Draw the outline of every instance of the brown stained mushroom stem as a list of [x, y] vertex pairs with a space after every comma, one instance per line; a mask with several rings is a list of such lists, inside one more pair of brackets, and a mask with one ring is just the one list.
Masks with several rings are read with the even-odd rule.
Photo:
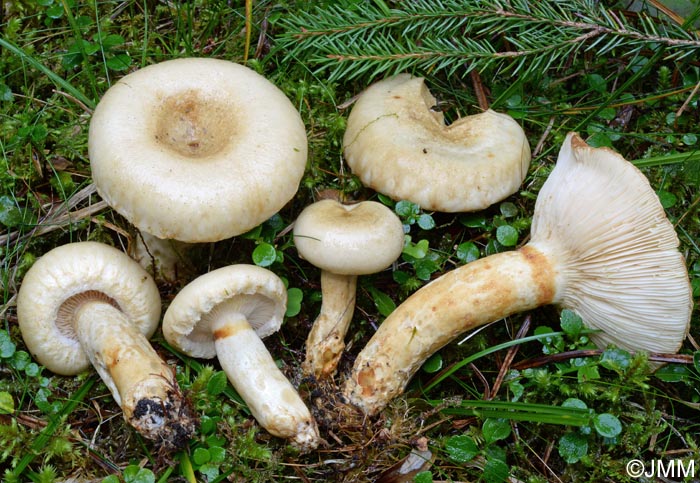
[[378, 202], [368, 201], [346, 205], [335, 200], [325, 199], [307, 206], [297, 218], [294, 228], [294, 241], [300, 256], [321, 269], [322, 306], [306, 341], [306, 356], [303, 366], [304, 373], [318, 377], [328, 377], [334, 374], [345, 346], [344, 340], [353, 316], [355, 304], [357, 276], [375, 273], [385, 269], [398, 258], [402, 251], [404, 236], [401, 220], [388, 208]]
[[162, 448], [169, 451], [181, 448], [186, 444], [196, 428], [196, 419], [178, 386], [173, 369], [160, 358], [147, 339], [156, 329], [160, 314], [160, 297], [154, 281], [137, 263], [115, 248], [92, 242], [82, 242], [57, 247], [40, 258], [26, 274], [18, 294], [17, 311], [22, 335], [31, 353], [50, 370], [60, 375], [74, 375], [86, 369], [92, 364], [122, 409], [127, 422], [146, 438], [153, 440]]
[[[110, 303], [100, 300], [92, 300], [77, 304], [73, 317], [74, 328], [81, 346], [95, 369], [111, 391], [116, 402], [123, 410], [125, 419], [140, 433], [149, 439], [170, 444], [170, 440], [175, 436], [173, 447], [178, 448], [188, 441], [194, 429], [192, 415], [187, 416], [187, 407], [178, 388], [173, 369], [162, 360], [145, 338], [128, 320], [121, 311]], [[174, 423], [176, 435], [166, 434], [170, 431]]]
[[345, 388], [346, 397], [368, 414], [375, 414], [400, 392], [428, 357], [466, 331], [512, 314], [549, 304], [573, 310], [591, 327], [603, 330], [590, 336], [600, 348], [612, 343], [622, 348], [652, 352], [677, 352], [687, 334], [693, 302], [685, 262], [678, 250], [678, 239], [647, 179], [633, 165], [611, 150], [591, 148], [574, 133], [570, 133], [562, 147], [557, 164], [539, 193], [532, 222], [531, 240], [517, 251], [504, 252], [471, 262], [438, 278], [411, 295], [385, 320], [358, 356]]

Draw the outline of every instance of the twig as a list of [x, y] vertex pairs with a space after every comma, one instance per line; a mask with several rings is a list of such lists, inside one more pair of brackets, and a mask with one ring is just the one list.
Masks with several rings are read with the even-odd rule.
[[0, 246], [5, 245], [9, 242], [21, 242], [33, 236], [42, 235], [89, 217], [108, 207], [108, 204], [104, 201], [100, 201], [89, 206], [72, 212], [71, 210], [97, 192], [94, 184], [90, 184], [78, 192], [54, 209], [55, 205], [51, 205], [46, 215], [41, 218], [31, 230], [23, 234], [19, 230], [6, 234], [0, 236]]
[[[491, 391], [490, 397], [485, 397], [485, 399], [493, 399], [498, 392], [504, 380], [507, 373], [511, 367], [511, 365], [518, 351], [520, 346], [516, 345], [509, 348], [507, 352]], [[524, 320], [522, 325], [516, 335], [515, 339], [520, 339], [526, 335], [529, 330], [531, 321], [530, 314]]]

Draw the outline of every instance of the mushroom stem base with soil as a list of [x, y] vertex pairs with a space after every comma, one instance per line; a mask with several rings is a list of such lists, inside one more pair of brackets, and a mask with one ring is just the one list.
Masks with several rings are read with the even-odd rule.
[[312, 374], [323, 377], [328, 377], [335, 371], [345, 346], [344, 339], [353, 316], [355, 303], [357, 276], [353, 275], [341, 275], [322, 270], [321, 275], [322, 303], [320, 312], [313, 325], [306, 342], [306, 359], [302, 366], [305, 374]]
[[373, 415], [383, 408], [389, 400], [401, 393], [410, 379], [429, 356], [464, 332], [514, 313], [551, 303], [555, 300], [558, 274], [549, 257], [533, 246], [525, 246], [519, 250], [501, 253], [474, 261], [442, 276], [419, 290], [400, 305], [382, 324], [357, 359], [350, 378], [346, 383], [345, 392], [351, 402], [368, 414]]
[[318, 444], [319, 438], [316, 424], [307, 408], [294, 388], [277, 366], [271, 355], [248, 321], [245, 315], [236, 310], [236, 304], [225, 303], [217, 308], [217, 316], [214, 320], [212, 326], [215, 347], [221, 366], [236, 390], [248, 405], [252, 414], [262, 427], [275, 436], [290, 439], [292, 444], [304, 452], [314, 449]]
[[80, 343], [95, 369], [108, 387], [117, 403], [123, 410], [125, 419], [142, 435], [168, 448], [180, 448], [188, 441], [196, 426], [196, 420], [178, 387], [173, 370], [163, 362], [144, 336], [131, 324], [120, 310], [106, 300], [82, 303], [74, 312], [74, 329]]

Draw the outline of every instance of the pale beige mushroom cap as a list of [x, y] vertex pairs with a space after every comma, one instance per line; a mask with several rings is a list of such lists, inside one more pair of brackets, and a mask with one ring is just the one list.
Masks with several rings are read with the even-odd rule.
[[211, 242], [231, 237], [250, 230], [280, 210], [295, 194], [306, 165], [307, 143], [305, 128], [298, 112], [279, 88], [249, 68], [224, 60], [196, 58], [170, 60], [146, 67], [124, 77], [106, 92], [92, 116], [89, 135], [89, 153], [94, 181], [101, 196], [117, 211], [128, 219], [138, 228], [160, 238], [171, 238], [186, 242]]
[[125, 254], [115, 248], [95, 242], [78, 242], [54, 248], [37, 260], [24, 277], [17, 299], [17, 313], [21, 332], [28, 349], [37, 360], [52, 372], [63, 375], [74, 375], [90, 367], [90, 361], [81, 347], [72, 324], [71, 309], [77, 304], [70, 304], [74, 297], [96, 297], [119, 308], [145, 337], [149, 338], [157, 328], [161, 309], [159, 292], [150, 275]]
[[611, 149], [589, 147], [576, 133], [570, 133], [563, 144], [555, 167], [538, 195], [532, 225], [530, 245], [539, 248], [557, 262], [560, 284], [554, 304], [576, 311], [589, 327], [604, 331], [591, 337], [602, 348], [611, 343], [626, 349], [665, 353], [676, 353], [688, 333], [693, 303], [692, 294], [684, 258], [678, 250], [679, 240], [647, 178], [633, 165]]
[[294, 241], [300, 255], [316, 267], [341, 275], [361, 275], [375, 273], [384, 269], [393, 263], [401, 254], [404, 240], [403, 228], [400, 220], [388, 207], [376, 202], [368, 201], [347, 205], [329, 199], [319, 201], [308, 206], [299, 214], [294, 226]]
[[527, 172], [531, 157], [529, 144], [523, 130], [517, 122], [507, 115], [488, 110], [480, 114], [464, 117], [449, 125], [445, 124], [443, 114], [431, 109], [437, 102], [425, 85], [423, 78], [402, 74], [374, 83], [360, 95], [349, 116], [343, 142], [345, 158], [352, 171], [368, 186], [397, 200], [410, 200], [425, 209], [447, 212], [475, 211], [485, 208], [517, 191]]
[[217, 314], [217, 307], [225, 302], [229, 311], [235, 308], [244, 316], [260, 338], [264, 338], [278, 330], [282, 323], [286, 309], [287, 292], [283, 282], [269, 270], [253, 265], [240, 264], [221, 268], [196, 278], [181, 290], [166, 311], [163, 321], [163, 332], [166, 340], [188, 355], [200, 358], [213, 358], [217, 355], [212, 327]]

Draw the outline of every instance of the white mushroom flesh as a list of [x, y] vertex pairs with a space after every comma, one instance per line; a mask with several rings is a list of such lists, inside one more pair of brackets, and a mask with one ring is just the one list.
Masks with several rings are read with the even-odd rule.
[[212, 324], [213, 336], [219, 362], [235, 389], [247, 404], [252, 414], [262, 427], [275, 436], [287, 439], [304, 453], [316, 448], [319, 442], [319, 436], [315, 421], [296, 390], [280, 370], [262, 341], [248, 322], [245, 315], [237, 311], [236, 307], [228, 308], [224, 304], [217, 308]]

